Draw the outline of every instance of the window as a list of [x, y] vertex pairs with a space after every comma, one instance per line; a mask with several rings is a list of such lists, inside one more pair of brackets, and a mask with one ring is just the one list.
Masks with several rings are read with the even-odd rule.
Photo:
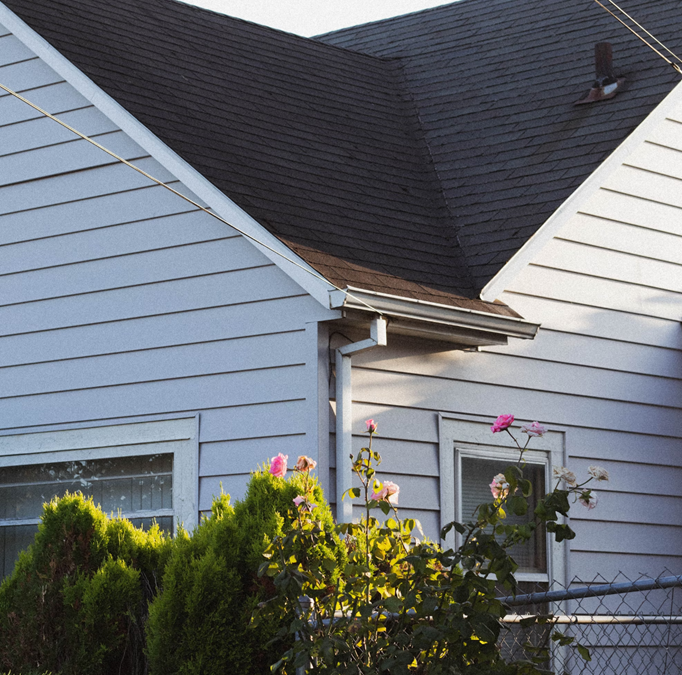
[[[489, 485], [493, 477], [518, 460], [518, 451], [507, 434], [491, 434], [489, 421], [479, 421], [473, 418], [459, 418], [442, 415], [440, 421], [441, 521], [441, 527], [455, 519], [460, 522], [470, 520], [478, 504], [492, 501]], [[558, 544], [549, 538], [543, 530], [538, 529], [530, 541], [513, 549], [512, 555], [519, 566], [516, 575], [520, 581], [545, 582], [555, 579], [565, 583], [565, 558], [567, 550], [564, 543]], [[551, 467], [564, 464], [564, 432], [553, 430], [541, 438], [534, 438], [524, 456], [526, 463], [523, 475], [533, 483], [534, 498], [550, 490]], [[530, 509], [527, 517], [507, 516], [507, 523], [520, 523], [530, 517]], [[447, 543], [452, 546], [459, 542], [453, 530]], [[519, 432], [512, 428], [514, 435], [521, 439]]]
[[36, 532], [43, 504], [55, 496], [78, 491], [93, 499], [107, 513], [120, 513], [137, 525], [148, 526], [155, 520], [165, 531], [171, 531], [178, 520], [190, 529], [196, 522], [197, 453], [196, 444], [196, 418], [188, 418], [13, 435], [0, 436], [0, 578], [10, 574], [19, 552], [31, 543]]

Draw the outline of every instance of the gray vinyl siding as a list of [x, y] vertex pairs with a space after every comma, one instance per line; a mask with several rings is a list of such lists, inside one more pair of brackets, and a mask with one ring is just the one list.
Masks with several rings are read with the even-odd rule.
[[[10, 434], [112, 421], [159, 419], [183, 413], [200, 413], [199, 510], [210, 509], [212, 495], [220, 493], [220, 485], [235, 498], [242, 495], [249, 472], [278, 452], [318, 455], [316, 383], [318, 368], [317, 322], [329, 313], [241, 235], [82, 140], [7, 94], [0, 98], [0, 434]], [[0, 26], [0, 81], [185, 194], [192, 195], [181, 183], [8, 32]]]
[[479, 353], [448, 350], [389, 337], [389, 346], [354, 356], [353, 387], [358, 448], [365, 418], [377, 419], [385, 458], [381, 476], [401, 483], [401, 504], [411, 513], [438, 514], [440, 493], [433, 489], [434, 473], [433, 458], [438, 449], [438, 413], [468, 414], [492, 420], [501, 413], [513, 413], [522, 421], [536, 420], [565, 430], [569, 467], [584, 476], [589, 465], [601, 464], [610, 470], [611, 482], [599, 486], [601, 501], [593, 512], [576, 505], [572, 510], [572, 524], [578, 536], [571, 544], [569, 575], [589, 580], [599, 573], [610, 579], [619, 571], [632, 575], [670, 570], [678, 574], [682, 563], [682, 499], [679, 488], [682, 472], [682, 192], [679, 185], [682, 178], [682, 117], [665, 121], [609, 178], [532, 260], [499, 298], [529, 320], [543, 325], [535, 341], [512, 340], [507, 347], [485, 348]]

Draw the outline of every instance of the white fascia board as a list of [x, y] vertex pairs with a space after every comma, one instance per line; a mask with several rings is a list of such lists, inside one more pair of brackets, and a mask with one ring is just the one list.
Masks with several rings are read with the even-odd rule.
[[[323, 280], [317, 272], [223, 193], [162, 141], [114, 99], [105, 92], [49, 43], [0, 1], [0, 22], [17, 38], [145, 150], [217, 214], [252, 237], [272, 248], [274, 252], [251, 241], [259, 250], [326, 308], [329, 308], [328, 292], [335, 286]], [[285, 260], [282, 255], [297, 262], [303, 269]]]
[[548, 219], [481, 291], [480, 298], [485, 301], [491, 302], [499, 298], [504, 291], [508, 289], [518, 275], [539, 253], [544, 246], [559, 233], [561, 229], [586, 203], [606, 181], [647, 138], [653, 129], [666, 119], [670, 112], [679, 106], [682, 101], [682, 83], [679, 83], [666, 97], [614, 151]]
[[348, 286], [345, 290], [335, 290], [330, 292], [330, 306], [335, 309], [351, 309], [381, 314], [390, 317], [397, 317], [434, 324], [480, 331], [517, 338], [533, 339], [539, 328], [539, 324], [532, 323], [521, 318], [507, 316], [398, 296]]

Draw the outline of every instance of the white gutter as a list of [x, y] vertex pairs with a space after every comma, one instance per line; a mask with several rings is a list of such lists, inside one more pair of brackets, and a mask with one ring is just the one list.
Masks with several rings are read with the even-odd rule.
[[352, 487], [353, 473], [351, 455], [353, 450], [352, 445], [352, 411], [351, 360], [352, 354], [379, 346], [387, 346], [386, 331], [387, 322], [384, 317], [376, 315], [372, 318], [371, 329], [371, 337], [361, 341], [349, 344], [335, 350], [336, 360], [336, 516], [337, 522], [352, 522], [352, 500], [342, 498], [345, 492]]
[[525, 339], [534, 339], [540, 325], [521, 318], [458, 307], [398, 296], [348, 286], [345, 290], [330, 290], [330, 309], [351, 309], [368, 312], [368, 306], [388, 317], [419, 322], [451, 329], [473, 330], [484, 334]]

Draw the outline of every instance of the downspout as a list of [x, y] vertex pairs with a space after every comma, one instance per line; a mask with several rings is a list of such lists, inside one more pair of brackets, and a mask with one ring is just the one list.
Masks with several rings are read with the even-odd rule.
[[352, 354], [378, 346], [387, 346], [386, 331], [387, 322], [385, 318], [377, 315], [372, 320], [369, 339], [364, 340], [346, 345], [335, 350], [336, 378], [336, 510], [337, 522], [352, 522], [352, 501], [348, 499], [342, 500], [343, 494], [352, 487], [353, 472], [351, 459], [352, 449], [352, 409], [351, 360]]

